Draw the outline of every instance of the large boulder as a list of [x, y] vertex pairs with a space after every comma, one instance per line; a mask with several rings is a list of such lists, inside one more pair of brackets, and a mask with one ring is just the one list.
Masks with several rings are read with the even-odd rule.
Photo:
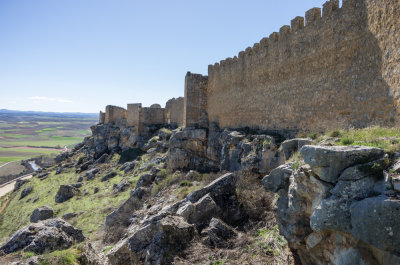
[[305, 162], [311, 166], [315, 174], [316, 174], [324, 181], [332, 183], [335, 183], [344, 169], [357, 164], [361, 164], [376, 160], [380, 158], [384, 155], [384, 151], [378, 148], [358, 146], [316, 146], [306, 145], [301, 148], [300, 152]]
[[72, 185], [61, 185], [55, 197], [55, 202], [60, 203], [64, 202], [79, 194], [80, 194], [80, 190]]
[[202, 240], [203, 242], [211, 246], [212, 247], [221, 248], [225, 248], [230, 246], [232, 244], [229, 244], [228, 240], [235, 237], [236, 236], [236, 232], [228, 225], [222, 221], [216, 218], [212, 218], [210, 222], [208, 227], [201, 231]]
[[194, 203], [188, 202], [178, 209], [177, 214], [185, 218], [186, 221], [191, 224], [202, 225], [207, 224], [211, 219], [213, 217], [217, 215], [219, 211], [219, 208], [209, 194], [207, 194], [198, 201], [199, 202]]
[[283, 165], [282, 165], [271, 171], [269, 175], [265, 176], [262, 180], [262, 182], [267, 191], [276, 192], [281, 189], [286, 188], [286, 190], [289, 183], [289, 178], [293, 172], [292, 167], [292, 163], [288, 163]]
[[111, 250], [108, 255], [107, 255], [111, 264], [168, 264], [173, 259], [173, 255], [184, 249], [197, 233], [194, 226], [187, 223], [182, 217], [174, 216], [165, 216], [164, 218], [156, 219], [135, 232], [125, 241], [123, 241]]
[[312, 139], [308, 138], [295, 138], [293, 139], [285, 140], [285, 141], [281, 143], [281, 149], [284, 155], [284, 158], [287, 160], [296, 152], [301, 149], [304, 145], [309, 145], [312, 143]]
[[24, 184], [29, 182], [29, 180], [25, 179], [17, 179], [14, 186], [14, 191], [18, 191]]
[[30, 217], [30, 222], [36, 223], [43, 220], [49, 219], [53, 217], [54, 213], [52, 208], [48, 206], [43, 206], [35, 209], [32, 213]]
[[236, 186], [237, 178], [235, 174], [231, 173], [226, 173], [212, 182], [206, 186], [198, 190], [194, 191], [187, 196], [187, 199], [191, 202], [196, 202], [201, 198], [207, 194], [210, 194], [211, 197], [218, 197], [218, 195], [227, 194], [234, 192]]
[[27, 196], [28, 195], [33, 191], [33, 187], [28, 187], [24, 189], [23, 189], [20, 195], [20, 200]]
[[277, 192], [279, 196], [276, 205], [278, 223], [281, 232], [288, 241], [290, 248], [295, 249], [303, 264], [332, 264], [336, 265], [349, 264], [400, 264], [400, 235], [397, 221], [400, 217], [400, 204], [395, 191], [389, 190], [395, 195], [390, 198], [385, 197], [387, 187], [394, 188], [385, 182], [385, 175], [382, 171], [388, 167], [388, 159], [383, 156], [383, 150], [375, 148], [365, 147], [306, 146], [301, 149], [301, 153], [307, 165], [292, 169], [289, 163], [276, 169], [263, 179], [264, 185], [268, 191]]
[[400, 201], [398, 200], [390, 199], [384, 196], [379, 196], [377, 197], [373, 197], [353, 203], [350, 208], [351, 218], [351, 233], [355, 238], [372, 245], [380, 249], [400, 255]]
[[11, 236], [11, 237], [0, 249], [3, 252], [7, 254], [20, 250], [34, 252], [38, 254], [44, 253], [45, 251], [50, 252], [56, 250], [65, 249], [70, 247], [77, 242], [81, 242], [85, 239], [81, 230], [77, 229], [62, 219], [54, 218], [55, 219], [50, 219], [29, 225], [19, 230]]

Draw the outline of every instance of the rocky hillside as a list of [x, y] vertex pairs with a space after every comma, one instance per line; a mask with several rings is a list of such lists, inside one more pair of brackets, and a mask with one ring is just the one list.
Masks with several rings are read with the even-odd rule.
[[[3, 210], [0, 216], [1, 264], [22, 264], [400, 264], [398, 243], [400, 236], [396, 221], [400, 214], [398, 175], [399, 168], [397, 148], [400, 133], [376, 128], [361, 131], [333, 132], [329, 136], [316, 135], [286, 140], [280, 135], [268, 135], [260, 131], [189, 128], [179, 129], [152, 127], [146, 129], [146, 134], [138, 136], [118, 127], [102, 124], [92, 127], [93, 134], [72, 150], [57, 157], [57, 164], [43, 170], [30, 180], [17, 182], [15, 189], [8, 197], [0, 198]], [[359, 147], [355, 144], [365, 144], [375, 147]], [[376, 132], [384, 130], [379, 136]]]

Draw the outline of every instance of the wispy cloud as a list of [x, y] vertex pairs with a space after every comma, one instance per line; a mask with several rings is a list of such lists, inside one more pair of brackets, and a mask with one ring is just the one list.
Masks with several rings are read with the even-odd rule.
[[29, 98], [32, 100], [37, 101], [53, 101], [63, 103], [72, 103], [73, 101], [66, 99], [58, 98], [54, 98], [38, 96], [34, 96]]

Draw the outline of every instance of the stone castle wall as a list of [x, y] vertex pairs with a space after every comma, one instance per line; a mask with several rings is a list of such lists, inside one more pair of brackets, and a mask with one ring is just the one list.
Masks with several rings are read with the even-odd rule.
[[183, 123], [185, 127], [195, 126], [206, 127], [208, 126], [207, 111], [207, 93], [208, 77], [198, 74], [194, 74], [187, 72], [185, 79], [185, 86], [183, 118]]
[[100, 110], [99, 117], [99, 124], [103, 124], [105, 121], [105, 113], [101, 111]]
[[165, 124], [165, 110], [164, 108], [156, 107], [158, 108], [152, 107], [143, 107], [140, 114], [140, 121], [145, 125], [158, 125]]
[[127, 116], [127, 112], [126, 109], [116, 106], [109, 105], [107, 106], [106, 107], [105, 117], [104, 120], [104, 124], [110, 124], [125, 125]]
[[141, 131], [140, 124], [140, 113], [142, 108], [142, 104], [140, 103], [136, 103], [132, 104], [128, 104], [127, 107], [127, 121], [126, 126], [129, 127], [135, 127], [136, 129], [136, 133], [138, 133]]
[[165, 113], [166, 123], [171, 124], [178, 127], [183, 126], [183, 116], [184, 100], [183, 96], [178, 98], [173, 98], [167, 101], [165, 108]]
[[[305, 18], [297, 17], [291, 21], [291, 26], [283, 26], [277, 34], [276, 32], [233, 58], [229, 58], [209, 67], [208, 88], [200, 87], [191, 94], [202, 94], [206, 90], [206, 99], [202, 96], [194, 96], [192, 102], [185, 86], [185, 100], [187, 125], [200, 120], [196, 114], [203, 105], [203, 100], [207, 102], [206, 111], [210, 122], [217, 122], [220, 127], [236, 128], [245, 126], [276, 130], [297, 130], [301, 129], [324, 130], [332, 128], [361, 127], [372, 125], [392, 125], [398, 122], [398, 111], [400, 91], [400, 68], [399, 29], [400, 5], [398, 0], [379, 1], [371, 0], [343, 0], [343, 5], [340, 9], [338, 0], [332, 0], [324, 4], [321, 17], [321, 9], [315, 8], [308, 11]], [[196, 97], [202, 99], [201, 103], [195, 101]]]

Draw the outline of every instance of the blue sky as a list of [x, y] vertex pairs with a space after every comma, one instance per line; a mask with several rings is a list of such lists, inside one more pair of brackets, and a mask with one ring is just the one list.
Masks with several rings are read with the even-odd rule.
[[67, 112], [97, 112], [109, 104], [126, 107], [127, 103], [141, 102], [146, 106], [156, 103], [163, 105], [169, 98], [183, 96], [184, 86], [184, 77], [187, 71], [195, 73], [207, 74], [208, 65], [233, 56], [283, 26], [290, 24], [290, 20], [296, 16], [304, 16], [305, 11], [313, 7], [321, 7], [325, 1], [317, 0], [282, 0], [278, 1], [260, 0], [208, 0], [202, 1], [180, 0], [156, 1], [114, 0], [0, 0], [0, 108], [27, 110]]

